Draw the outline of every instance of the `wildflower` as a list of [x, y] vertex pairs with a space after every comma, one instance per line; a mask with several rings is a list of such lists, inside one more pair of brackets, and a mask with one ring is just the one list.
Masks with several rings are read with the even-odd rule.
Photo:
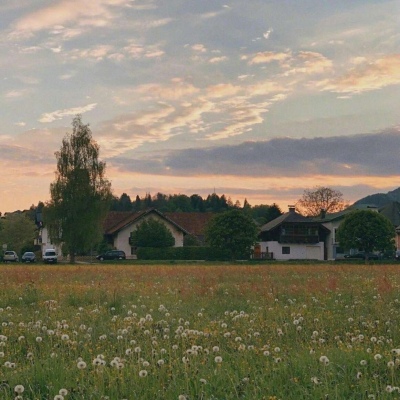
[[382, 359], [382, 355], [378, 353], [379, 354], [375, 354], [374, 357], [374, 359], [377, 361], [381, 359]]
[[311, 380], [312, 383], [316, 385], [322, 384], [321, 383], [321, 382], [319, 378], [317, 377], [312, 377]]
[[361, 379], [362, 375], [362, 373], [361, 372], [357, 372], [356, 377], [356, 379], [359, 379], [357, 380]]
[[77, 364], [78, 369], [85, 369], [87, 366], [87, 364], [83, 361], [79, 361]]
[[16, 385], [14, 389], [14, 392], [18, 394], [22, 394], [24, 391], [24, 386], [22, 385]]
[[178, 398], [178, 400], [187, 400], [187, 397], [184, 395], [179, 395]]
[[367, 365], [367, 361], [365, 360], [361, 360], [360, 363], [361, 366], [366, 366]]
[[394, 362], [393, 361], [389, 361], [387, 364], [387, 365], [389, 368], [393, 368], [394, 366]]
[[323, 356], [320, 357], [319, 360], [322, 364], [327, 365], [329, 364], [329, 360], [328, 357], [323, 355]]
[[61, 340], [66, 341], [70, 340], [69, 339], [69, 336], [66, 334], [64, 334], [61, 336]]
[[385, 389], [387, 391], [385, 392], [392, 393], [394, 389], [391, 385], [387, 385]]
[[142, 378], [147, 376], [148, 374], [149, 373], [145, 370], [141, 370], [140, 372], [139, 370], [139, 376], [142, 377]]
[[282, 350], [278, 347], [275, 347], [274, 350], [274, 352], [278, 353]]
[[207, 380], [202, 378], [200, 379], [200, 383], [205, 384], [207, 384]]
[[212, 352], [219, 352], [220, 350], [218, 346], [214, 346], [212, 350], [214, 351]]
[[38, 336], [37, 338], [36, 336], [36, 341], [37, 343], [41, 343], [43, 339], [41, 338], [43, 337]]
[[64, 396], [63, 396], [59, 394], [54, 396], [54, 400], [64, 400]]
[[222, 357], [220, 356], [216, 356], [214, 360], [215, 362], [219, 364], [220, 363], [222, 363]]
[[68, 394], [68, 390], [64, 388], [63, 388], [59, 390], [59, 394], [63, 396], [66, 396]]
[[162, 359], [161, 359], [157, 361], [157, 364], [160, 366], [164, 365], [165, 361]]

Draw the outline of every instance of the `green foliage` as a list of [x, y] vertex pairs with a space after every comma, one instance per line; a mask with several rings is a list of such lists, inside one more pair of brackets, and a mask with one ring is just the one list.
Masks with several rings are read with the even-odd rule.
[[337, 231], [337, 239], [342, 247], [346, 249], [356, 249], [365, 251], [367, 254], [376, 251], [383, 251], [392, 250], [394, 247], [394, 243], [395, 229], [389, 220], [382, 215], [376, 212], [368, 210], [356, 210], [347, 215]]
[[201, 244], [199, 240], [195, 235], [192, 235], [188, 234], [190, 235], [185, 235], [183, 242], [183, 245], [186, 246], [200, 246]]
[[278, 205], [274, 203], [275, 204], [269, 205], [265, 205], [263, 204], [252, 207], [250, 211], [250, 214], [255, 220], [259, 225], [263, 225], [282, 215], [282, 212]]
[[232, 259], [236, 259], [245, 257], [249, 257], [251, 248], [257, 240], [257, 227], [253, 219], [246, 213], [242, 212], [239, 210], [233, 210], [216, 215], [210, 222], [206, 229], [206, 240], [209, 245], [216, 248], [225, 249], [229, 251]]
[[32, 248], [34, 245], [34, 240], [36, 236], [36, 227], [33, 221], [28, 217], [24, 214], [9, 214], [6, 218], [2, 219], [2, 228], [0, 231], [0, 246], [7, 244], [7, 250], [13, 250], [20, 254], [23, 249], [27, 247]]
[[111, 198], [111, 184], [105, 177], [105, 163], [98, 160], [99, 152], [99, 147], [93, 139], [88, 125], [83, 125], [80, 115], [73, 119], [73, 132], [63, 139], [60, 151], [56, 152], [57, 166], [57, 173], [56, 180], [50, 186], [51, 200], [44, 209], [44, 221], [49, 229], [50, 236], [54, 242], [63, 243], [67, 249], [71, 262], [74, 262], [75, 253], [88, 251], [102, 239], [102, 225], [108, 211]]
[[141, 222], [137, 227], [131, 234], [130, 242], [132, 246], [139, 247], [155, 247], [159, 248], [170, 247], [175, 245], [175, 240], [169, 229], [167, 228], [165, 224], [153, 218], [148, 218]]
[[201, 247], [192, 247], [189, 246], [185, 247], [156, 248], [146, 247], [148, 248], [138, 248], [137, 255], [138, 259], [143, 260], [194, 260], [221, 261], [230, 259], [230, 252], [224, 249], [203, 246]]

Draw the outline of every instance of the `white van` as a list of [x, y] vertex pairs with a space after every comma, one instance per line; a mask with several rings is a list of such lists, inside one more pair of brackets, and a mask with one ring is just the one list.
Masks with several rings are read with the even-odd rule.
[[53, 249], [47, 249], [43, 254], [42, 258], [44, 263], [57, 263], [58, 257], [56, 251]]

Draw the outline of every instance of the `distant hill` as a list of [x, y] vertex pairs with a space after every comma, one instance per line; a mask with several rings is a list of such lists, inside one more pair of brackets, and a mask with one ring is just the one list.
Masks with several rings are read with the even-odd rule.
[[379, 193], [370, 195], [363, 198], [355, 202], [354, 204], [373, 204], [377, 206], [378, 207], [382, 207], [391, 202], [395, 201], [400, 202], [400, 187], [398, 188], [393, 190], [386, 193]]

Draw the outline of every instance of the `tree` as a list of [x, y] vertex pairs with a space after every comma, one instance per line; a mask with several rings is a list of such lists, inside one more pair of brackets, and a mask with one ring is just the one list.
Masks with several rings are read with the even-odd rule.
[[205, 235], [207, 243], [213, 247], [224, 249], [226, 249], [230, 252], [232, 259], [236, 259], [249, 256], [251, 248], [257, 240], [257, 235], [258, 231], [255, 223], [249, 215], [241, 211], [236, 209], [216, 215], [210, 222], [206, 229]]
[[337, 240], [341, 246], [347, 250], [352, 249], [364, 250], [367, 259], [369, 254], [375, 251], [384, 251], [394, 249], [394, 244], [395, 230], [391, 222], [384, 216], [374, 211], [368, 210], [355, 210], [347, 215], [337, 231]]
[[7, 250], [13, 250], [20, 254], [24, 247], [28, 247], [34, 250], [34, 240], [37, 234], [35, 224], [32, 219], [23, 213], [19, 214], [11, 214], [2, 220], [0, 234], [0, 245], [7, 244]]
[[251, 208], [251, 215], [256, 222], [260, 225], [263, 225], [282, 215], [282, 212], [277, 204], [273, 203], [272, 205], [268, 205], [260, 204], [262, 205], [257, 205]]
[[112, 196], [110, 183], [105, 177], [106, 163], [98, 160], [99, 154], [99, 145], [93, 140], [89, 125], [84, 125], [79, 115], [72, 120], [73, 132], [64, 137], [60, 151], [55, 153], [57, 164], [56, 179], [50, 186], [51, 199], [47, 204], [44, 211], [44, 222], [48, 227], [50, 236], [55, 243], [62, 243], [70, 257], [70, 262], [75, 263], [75, 253], [88, 251], [101, 241], [103, 234], [103, 223], [109, 208]]
[[165, 247], [171, 247], [175, 245], [175, 240], [170, 230], [166, 226], [165, 224], [152, 218], [149, 218], [140, 223], [135, 230], [131, 233], [130, 242], [132, 246], [139, 247], [156, 247], [160, 248]]
[[343, 199], [343, 195], [340, 191], [336, 190], [326, 187], [321, 186], [317, 186], [312, 189], [308, 189], [304, 190], [302, 197], [298, 201], [296, 205], [296, 209], [297, 207], [301, 213], [307, 216], [316, 216], [320, 215], [322, 209], [323, 210], [328, 213], [336, 212], [341, 211], [348, 206], [348, 202]]

